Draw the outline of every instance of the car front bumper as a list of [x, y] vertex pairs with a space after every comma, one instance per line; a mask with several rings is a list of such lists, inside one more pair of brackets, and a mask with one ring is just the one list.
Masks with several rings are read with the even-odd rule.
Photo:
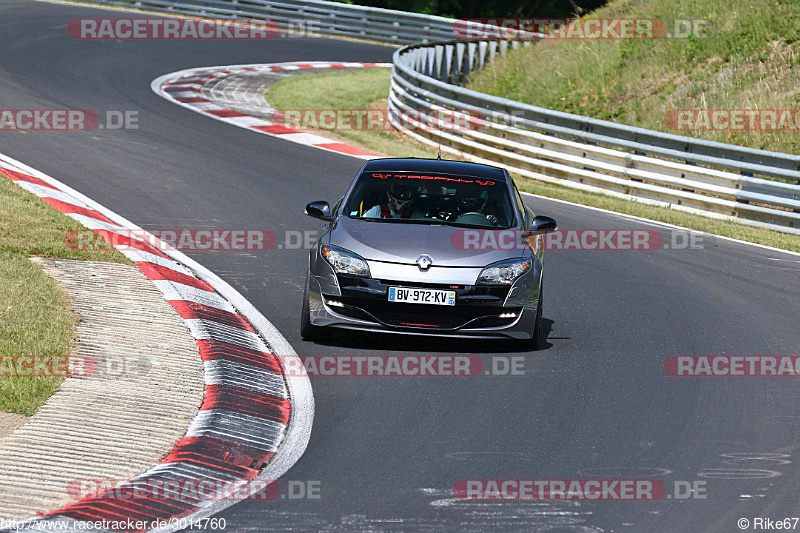
[[[511, 287], [496, 287], [465, 285], [427, 284], [397, 280], [379, 280], [335, 275], [326, 263], [318, 266], [321, 272], [311, 272], [308, 281], [310, 320], [314, 326], [389, 333], [495, 339], [530, 339], [534, 330], [539, 293], [541, 270], [537, 268], [522, 277]], [[456, 291], [456, 306], [451, 306], [388, 302], [388, 290], [389, 286]]]

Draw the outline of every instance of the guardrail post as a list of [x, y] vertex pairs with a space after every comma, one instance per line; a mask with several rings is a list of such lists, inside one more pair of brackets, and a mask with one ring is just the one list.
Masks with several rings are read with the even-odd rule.
[[467, 45], [467, 49], [464, 66], [464, 70], [463, 74], [462, 81], [466, 81], [472, 71], [475, 59], [476, 51], [478, 47], [475, 42], [468, 42]]
[[444, 53], [445, 61], [445, 70], [441, 79], [448, 83], [452, 83], [452, 79], [453, 55], [455, 47], [451, 45], [445, 45], [445, 55]]
[[478, 63], [476, 69], [481, 69], [485, 66], [486, 60], [486, 55], [488, 47], [488, 43], [483, 41], [478, 43]]
[[435, 46], [435, 63], [434, 78], [439, 80], [443, 80], [442, 71], [443, 58], [444, 50], [444, 46]]
[[456, 43], [456, 69], [453, 82], [456, 85], [460, 84], [463, 80], [464, 58], [466, 51], [466, 47], [464, 43]]
[[415, 70], [421, 72], [424, 68], [425, 52], [421, 49], [416, 49], [414, 52], [415, 66]]
[[496, 57], [497, 53], [498, 45], [498, 41], [492, 41], [488, 43], [488, 60], [491, 61]]
[[435, 70], [436, 58], [436, 51], [435, 47], [427, 48], [427, 67], [426, 71], [427, 75], [431, 77], [436, 78], [435, 73], [434, 75]]

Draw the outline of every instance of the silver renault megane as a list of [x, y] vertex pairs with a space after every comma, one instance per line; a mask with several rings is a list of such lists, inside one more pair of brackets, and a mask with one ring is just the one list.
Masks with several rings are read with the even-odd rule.
[[542, 234], [557, 229], [554, 219], [535, 215], [524, 203], [506, 169], [478, 164], [434, 159], [377, 159], [365, 163], [342, 198], [331, 208], [325, 200], [307, 204], [305, 214], [326, 222], [326, 231], [311, 250], [301, 320], [301, 334], [305, 340], [317, 340], [333, 328], [411, 334], [526, 340], [534, 349], [543, 343], [542, 322]]

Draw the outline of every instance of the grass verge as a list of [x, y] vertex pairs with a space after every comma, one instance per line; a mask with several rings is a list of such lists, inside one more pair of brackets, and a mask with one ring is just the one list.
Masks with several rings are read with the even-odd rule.
[[543, 183], [515, 175], [514, 179], [520, 190], [535, 194], [640, 217], [727, 237], [793, 251], [800, 252], [800, 237], [774, 231], [743, 225], [730, 221], [717, 220], [658, 206], [653, 206], [606, 195], [573, 189], [555, 184]]
[[676, 18], [697, 21], [699, 31], [684, 38], [622, 39], [554, 39], [512, 52], [473, 75], [468, 85], [470, 89], [554, 110], [563, 111], [650, 129], [785, 153], [800, 153], [800, 114], [790, 113], [794, 118], [791, 128], [783, 129], [778, 119], [771, 130], [736, 126], [728, 130], [685, 129], [701, 125], [700, 121], [682, 125], [675, 120], [677, 110], [711, 109], [736, 110], [797, 110], [800, 98], [800, 3], [793, 0], [765, 2], [741, 0], [612, 0], [607, 5], [591, 13], [587, 18], [655, 18], [665, 20], [667, 32], [671, 32]]
[[[267, 100], [272, 107], [279, 110], [386, 110], [390, 84], [390, 70], [383, 68], [368, 68], [343, 71], [304, 74], [291, 76], [271, 86], [265, 94]], [[436, 155], [436, 151], [425, 145], [409, 138], [384, 123], [384, 127], [375, 130], [338, 128], [313, 132], [369, 150], [401, 157], [429, 157]], [[304, 120], [303, 125], [314, 124]]]
[[[62, 355], [71, 353], [73, 332], [79, 318], [70, 312], [68, 298], [57, 282], [45, 274], [39, 266], [27, 259], [35, 255], [60, 258], [120, 262], [129, 261], [116, 250], [84, 251], [71, 250], [64, 240], [68, 232], [86, 230], [79, 223], [59, 212], [34, 195], [22, 189], [0, 174], [0, 359], [5, 355]], [[0, 411], [30, 416], [60, 387], [63, 377], [37, 377], [13, 376], [0, 365]]]
[[[386, 106], [385, 95], [389, 92], [390, 74], [386, 69], [363, 69], [291, 76], [272, 86], [266, 94], [267, 99], [275, 109], [375, 109], [379, 105]], [[606, 195], [587, 192], [515, 176], [515, 180], [521, 190], [545, 196], [650, 219], [710, 233], [779, 248], [800, 252], [800, 237], [726, 221], [717, 220], [662, 207], [643, 204]], [[353, 141], [364, 148], [399, 157], [435, 157], [435, 150], [428, 146], [409, 139], [405, 134], [395, 131], [346, 130], [336, 132], [340, 140]]]

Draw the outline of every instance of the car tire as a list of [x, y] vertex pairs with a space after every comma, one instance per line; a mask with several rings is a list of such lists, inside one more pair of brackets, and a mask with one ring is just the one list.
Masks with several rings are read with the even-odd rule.
[[540, 286], [539, 297], [537, 307], [537, 311], [534, 329], [531, 341], [531, 347], [534, 351], [543, 348], [545, 341], [542, 321], [543, 323], [543, 286]]
[[303, 299], [303, 306], [301, 314], [301, 329], [300, 327], [301, 338], [306, 341], [317, 341], [322, 340], [325, 336], [325, 332], [324, 328], [312, 324], [310, 320], [309, 293], [309, 286], [310, 282], [307, 278]]
[[545, 339], [542, 323], [543, 319], [543, 289], [540, 287], [539, 299], [537, 305], [536, 317], [533, 330], [530, 338], [525, 340], [512, 341], [514, 350], [519, 351], [536, 351], [541, 349], [544, 347]]

